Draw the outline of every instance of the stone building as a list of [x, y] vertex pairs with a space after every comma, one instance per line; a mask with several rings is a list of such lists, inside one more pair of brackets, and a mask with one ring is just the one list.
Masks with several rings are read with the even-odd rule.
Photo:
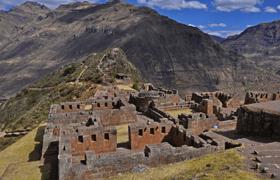
[[[217, 119], [213, 113], [213, 109], [212, 100], [206, 99], [201, 100], [204, 102], [200, 113], [195, 113], [190, 116], [183, 114], [177, 118], [172, 116], [165, 111], [168, 110], [180, 110], [189, 106], [187, 102], [181, 99], [176, 90], [155, 89], [154, 87], [147, 86], [147, 91], [143, 90], [129, 95], [125, 93], [120, 93], [119, 89], [115, 87], [99, 87], [95, 94], [92, 98], [85, 101], [75, 102], [68, 102], [52, 105], [50, 109], [48, 123], [44, 135], [42, 154], [42, 159], [45, 160], [51, 155], [56, 155], [58, 159], [58, 165], [59, 179], [90, 179], [106, 177], [129, 171], [141, 165], [152, 167], [161, 164], [172, 163], [193, 158], [225, 148], [225, 144], [214, 141], [207, 141], [199, 136], [202, 133], [211, 129], [213, 125], [217, 124]], [[127, 132], [128, 142], [124, 143], [118, 143], [118, 131], [116, 127], [120, 125], [127, 125]]]
[[245, 97], [245, 101], [244, 104], [249, 104], [265, 102], [271, 101], [280, 100], [280, 92], [273, 93], [263, 92], [256, 92], [250, 91], [252, 92], [247, 92]]
[[193, 103], [193, 109], [197, 112], [202, 112], [209, 116], [214, 115], [215, 115], [217, 119], [221, 121], [234, 120], [236, 119], [236, 112], [242, 103], [241, 100], [234, 96], [229, 94], [218, 91], [219, 92], [210, 92], [196, 93], [196, 92], [192, 94], [191, 102]]
[[209, 130], [214, 127], [212, 126], [218, 125], [218, 121], [216, 117], [214, 116], [210, 116], [210, 117], [204, 113], [194, 113], [190, 115], [181, 114], [179, 117], [180, 123], [180, 124], [184, 126], [186, 129], [190, 129], [193, 134], [198, 135], [199, 135], [204, 132]]
[[247, 105], [242, 106], [239, 110], [238, 114], [237, 131], [240, 134], [258, 136], [280, 136], [280, 101], [270, 101], [268, 102], [258, 103]]

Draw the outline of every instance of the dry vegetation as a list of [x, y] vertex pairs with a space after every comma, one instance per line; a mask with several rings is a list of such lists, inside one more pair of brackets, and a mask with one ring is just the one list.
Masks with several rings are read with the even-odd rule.
[[[47, 179], [47, 173], [41, 173], [48, 170], [44, 167], [40, 160], [41, 151], [40, 150], [44, 127], [40, 125], [40, 127], [35, 129], [25, 136], [20, 139], [16, 142], [7, 148], [0, 152], [0, 159], [1, 157], [0, 166], [0, 176], [4, 180], [32, 180], [43, 179]], [[41, 175], [44, 174], [44, 176]]]
[[124, 143], [129, 141], [128, 136], [128, 124], [126, 124], [124, 125], [118, 126], [116, 127], [117, 131], [117, 143]]
[[231, 150], [223, 152], [207, 155], [193, 160], [172, 164], [161, 166], [156, 168], [152, 168], [142, 173], [130, 173], [111, 178], [113, 180], [121, 180], [125, 179], [136, 180], [160, 180], [158, 179], [165, 180], [173, 179], [180, 180], [190, 180], [194, 179], [205, 180], [256, 180], [260, 179], [257, 176], [250, 172], [243, 170], [245, 168], [244, 159], [236, 150]]
[[188, 108], [184, 108], [184, 109], [169, 110], [167, 110], [165, 112], [176, 118], [179, 116], [177, 115], [184, 114], [192, 114], [192, 110]]

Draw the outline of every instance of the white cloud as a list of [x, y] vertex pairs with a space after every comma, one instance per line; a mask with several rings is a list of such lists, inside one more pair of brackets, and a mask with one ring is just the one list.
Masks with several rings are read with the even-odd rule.
[[195, 27], [197, 26], [193, 24], [188, 24], [188, 26]]
[[200, 29], [204, 29], [206, 27], [202, 25], [200, 25], [188, 24], [188, 26], [196, 27]]
[[[66, 4], [75, 2], [79, 2], [79, 0], [35, 0], [37, 1], [33, 1], [47, 6], [51, 8], [55, 8], [60, 5], [62, 4]], [[6, 9], [8, 6], [9, 8], [12, 7], [17, 6], [27, 1], [28, 0], [0, 0], [0, 9]], [[88, 0], [88, 2], [95, 3], [99, 1], [100, 0]]]
[[201, 29], [204, 29], [206, 27], [202, 25], [198, 25], [197, 27]]
[[215, 23], [211, 24], [208, 24], [209, 27], [226, 27], [227, 25], [223, 23]]
[[200, 2], [195, 0], [191, 1], [183, 0], [138, 0], [136, 1], [140, 4], [143, 4], [152, 7], [158, 7], [164, 9], [171, 9], [175, 10], [186, 9], [206, 9], [208, 8], [206, 4]]
[[277, 10], [273, 7], [268, 6], [267, 8], [266, 6], [264, 11], [268, 13], [277, 13]]
[[231, 36], [239, 34], [243, 31], [239, 30], [227, 30], [213, 31], [207, 30], [209, 31], [204, 31], [207, 33], [211, 35], [213, 35], [225, 38]]
[[280, 10], [280, 5], [279, 6], [278, 4], [277, 9]]
[[259, 7], [256, 7], [262, 3], [262, 0], [214, 0], [213, 3], [217, 10], [222, 11], [229, 12], [239, 10], [239, 11], [248, 12], [259, 12], [261, 11]]

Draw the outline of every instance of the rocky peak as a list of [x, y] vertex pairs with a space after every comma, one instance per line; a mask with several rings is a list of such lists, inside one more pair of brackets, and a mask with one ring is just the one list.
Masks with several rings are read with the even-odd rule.
[[64, 4], [60, 5], [57, 9], [56, 7], [56, 10], [61, 11], [66, 11], [85, 9], [96, 6], [96, 4], [91, 3], [87, 1], [82, 1], [84, 2], [76, 2], [68, 4]]
[[37, 2], [29, 1], [27, 1], [22, 4], [18, 6], [13, 9], [15, 11], [19, 10], [27, 12], [45, 11], [50, 11], [50, 9], [44, 5]]

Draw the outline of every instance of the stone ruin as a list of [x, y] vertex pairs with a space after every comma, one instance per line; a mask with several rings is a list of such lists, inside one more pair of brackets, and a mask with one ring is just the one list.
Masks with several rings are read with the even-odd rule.
[[[236, 133], [244, 138], [240, 140], [247, 144], [247, 149], [245, 146], [244, 154], [248, 157], [251, 169], [267, 178], [275, 179], [279, 179], [280, 165], [280, 156], [279, 149], [280, 145], [279, 141], [280, 135], [280, 98], [279, 93], [256, 92], [247, 92], [245, 99], [245, 105], [241, 106], [238, 110], [238, 119], [236, 129]], [[250, 137], [247, 139], [243, 137]]]
[[133, 83], [130, 76], [127, 75], [123, 73], [117, 73], [115, 77], [116, 82], [117, 84], [121, 84], [128, 85]]
[[[198, 102], [189, 102], [181, 99], [176, 90], [168, 90], [161, 88], [156, 89], [151, 85], [146, 84], [141, 91], [133, 93], [124, 92], [113, 86], [105, 86], [99, 87], [94, 96], [86, 101], [60, 103], [51, 106], [47, 125], [45, 129], [42, 153], [42, 160], [46, 160], [50, 156], [55, 155], [58, 159], [58, 173], [59, 179], [85, 179], [102, 178], [115, 175], [132, 170], [140, 166], [146, 166], [151, 167], [190, 159], [219, 150], [225, 149], [225, 143], [212, 139], [206, 135], [199, 136], [220, 122], [214, 112], [214, 101], [210, 98], [203, 98]], [[116, 126], [127, 125], [128, 129], [128, 142], [124, 143], [118, 143], [118, 132]], [[189, 108], [196, 112], [189, 114], [182, 114], [177, 117], [172, 116], [166, 111], [171, 110], [180, 110], [183, 108]], [[221, 106], [229, 106], [229, 97], [222, 95], [218, 95], [217, 99], [221, 98]]]
[[252, 92], [247, 92], [245, 97], [245, 101], [244, 104], [249, 104], [265, 102], [272, 101], [280, 100], [280, 92], [273, 93], [263, 92], [256, 92], [250, 91]]
[[243, 106], [239, 109], [238, 114], [237, 132], [240, 134], [258, 136], [266, 136], [271, 137], [273, 136], [280, 137], [280, 101], [268, 101], [270, 102], [257, 103]]
[[280, 92], [273, 93], [261, 92], [249, 92], [246, 93], [244, 105], [239, 108], [238, 113], [238, 121], [236, 130], [239, 134], [266, 137], [278, 136], [280, 135], [279, 131], [280, 127]]

